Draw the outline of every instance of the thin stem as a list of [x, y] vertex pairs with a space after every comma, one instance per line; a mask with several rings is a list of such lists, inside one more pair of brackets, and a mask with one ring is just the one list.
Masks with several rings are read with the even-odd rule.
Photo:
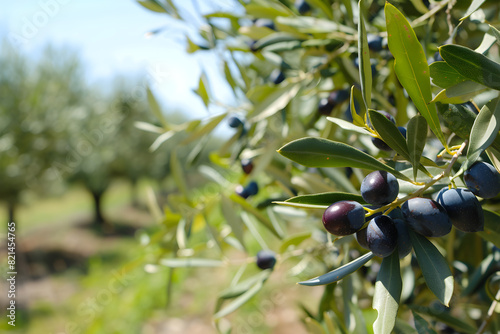
[[496, 294], [495, 299], [490, 306], [486, 317], [476, 333], [476, 334], [480, 334], [484, 332], [489, 323], [492, 321], [492, 317], [497, 306], [498, 302], [498, 301], [500, 298], [500, 289], [499, 289]]
[[423, 185], [423, 187], [412, 193], [402, 198], [397, 199], [393, 202], [375, 210], [368, 211], [370, 215], [379, 212], [383, 212], [389, 209], [399, 206], [408, 200], [414, 197], [418, 197], [423, 194], [423, 192], [429, 188], [444, 177], [448, 177], [450, 174], [453, 166], [467, 145], [468, 141], [469, 140], [465, 140], [460, 147], [454, 154], [447, 167], [443, 172], [434, 177], [429, 181]]
[[452, 19], [451, 15], [451, 11], [456, 2], [456, 0], [450, 0], [448, 4], [447, 11], [446, 9], [448, 28], [449, 26], [449, 31], [448, 35], [451, 36], [452, 36], [454, 30], [452, 21], [450, 20]]
[[412, 21], [411, 26], [414, 27], [428, 19], [448, 5], [452, 0], [446, 0], [448, 1], [443, 1], [438, 4], [438, 5], [428, 12], [416, 19]]

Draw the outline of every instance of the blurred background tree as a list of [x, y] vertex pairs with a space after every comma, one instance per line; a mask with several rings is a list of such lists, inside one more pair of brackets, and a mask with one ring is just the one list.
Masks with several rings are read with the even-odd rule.
[[2, 102], [0, 106], [0, 151], [1, 177], [0, 198], [8, 205], [9, 221], [15, 221], [15, 209], [21, 198], [22, 192], [27, 189], [43, 192], [51, 187], [51, 182], [58, 182], [48, 171], [54, 161], [64, 159], [67, 136], [67, 122], [72, 109], [81, 104], [84, 87], [83, 68], [78, 56], [74, 52], [57, 50], [49, 46], [44, 51], [40, 59], [33, 61], [4, 41], [0, 55], [0, 66], [2, 70], [0, 76], [0, 98]]

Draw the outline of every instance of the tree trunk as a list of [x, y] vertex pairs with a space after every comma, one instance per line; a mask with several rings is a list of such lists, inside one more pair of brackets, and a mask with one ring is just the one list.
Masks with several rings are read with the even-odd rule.
[[8, 222], [16, 222], [15, 219], [15, 213], [16, 205], [14, 201], [9, 201], [7, 205], [8, 215]]
[[104, 215], [103, 217], [101, 204], [102, 200], [102, 197], [103, 193], [101, 192], [92, 192], [92, 194], [94, 202], [94, 224], [100, 226], [102, 226], [105, 222]]

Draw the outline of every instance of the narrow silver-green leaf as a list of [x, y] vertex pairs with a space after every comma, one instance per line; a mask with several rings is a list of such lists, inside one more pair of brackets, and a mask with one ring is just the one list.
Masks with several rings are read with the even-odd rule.
[[454, 283], [453, 276], [446, 260], [432, 243], [427, 238], [416, 233], [409, 229], [412, 244], [415, 254], [423, 275], [428, 287], [445, 306], [448, 306], [453, 293]]
[[395, 327], [393, 333], [396, 334], [418, 334], [418, 332], [408, 323], [406, 321], [399, 318], [397, 318], [396, 321]]
[[325, 330], [322, 326], [316, 319], [309, 317], [308, 316], [305, 320], [305, 325], [307, 329], [307, 332], [311, 334], [327, 334]]
[[[355, 96], [356, 92], [354, 84], [351, 88], [350, 101], [350, 107], [351, 115], [353, 120], [353, 124], [360, 127], [364, 127], [365, 126], [364, 121], [362, 117], [358, 115], [355, 105]], [[365, 107], [366, 109], [366, 103], [365, 105], [364, 109]], [[365, 113], [365, 111], [362, 112]]]
[[437, 334], [437, 333], [426, 320], [416, 313], [417, 312], [412, 311], [412, 312], [414, 319], [415, 328], [419, 334]]
[[500, 150], [499, 152], [496, 148], [490, 147], [487, 150], [486, 148], [486, 152], [492, 164], [500, 174]]
[[231, 194], [229, 197], [232, 201], [238, 204], [247, 212], [251, 214], [256, 217], [259, 221], [261, 223], [278, 238], [281, 238], [278, 232], [276, 231], [268, 217], [266, 216], [240, 196], [239, 196], [235, 194]]
[[493, 89], [500, 90], [500, 64], [493, 61], [482, 54], [463, 46], [450, 44], [439, 47], [439, 51], [443, 59], [460, 74], [473, 81]]
[[221, 318], [235, 311], [248, 301], [260, 291], [263, 286], [263, 281], [259, 279], [252, 287], [229, 303], [223, 308], [214, 315], [214, 318], [217, 319]]
[[134, 122], [134, 126], [138, 129], [149, 132], [160, 134], [164, 133], [164, 128], [154, 125], [150, 123], [138, 121], [136, 122]]
[[303, 39], [300, 38], [293, 34], [288, 33], [284, 32], [276, 32], [274, 33], [269, 35], [259, 40], [254, 44], [253, 49], [257, 50], [278, 44], [291, 42], [294, 43], [298, 43], [300, 44]]
[[338, 201], [345, 200], [356, 201], [362, 204], [366, 203], [365, 202], [362, 197], [362, 196], [354, 194], [349, 193], [337, 192], [329, 192], [325, 193], [320, 193], [307, 195], [303, 195], [290, 198], [285, 201], [287, 203], [293, 203], [308, 204], [317, 205], [328, 206]]
[[[500, 260], [500, 253], [494, 252], [486, 256], [481, 262], [469, 276], [468, 280], [468, 284], [462, 292], [462, 296], [467, 296], [473, 293], [483, 284], [487, 277], [491, 275], [492, 272], [496, 271], [495, 268], [497, 267]], [[500, 240], [500, 237], [497, 236], [497, 240]]]
[[236, 93], [236, 89], [238, 86], [238, 85], [232, 74], [228, 64], [229, 63], [225, 61], [224, 64], [224, 72], [226, 80], [229, 84], [234, 93]]
[[265, 3], [261, 2], [261, 4], [254, 2], [245, 5], [245, 9], [248, 15], [261, 18], [265, 18], [274, 19], [281, 16], [290, 16], [294, 15], [293, 11], [279, 2], [277, 1], [275, 2], [267, 2]]
[[289, 83], [281, 87], [277, 88], [268, 96], [260, 103], [256, 105], [253, 112], [253, 116], [250, 121], [253, 122], [261, 121], [262, 120], [273, 115], [282, 109], [285, 108], [292, 98], [295, 97], [301, 86], [296, 83]]
[[320, 34], [325, 33], [329, 34], [333, 31], [340, 31], [347, 34], [352, 35], [356, 34], [357, 30], [348, 26], [337, 23], [331, 20], [313, 17], [311, 16], [304, 16], [286, 17], [282, 16], [276, 18], [277, 25], [280, 30], [290, 30], [286, 28], [293, 28], [297, 31], [302, 33], [311, 34]]
[[410, 160], [409, 154], [405, 138], [404, 137], [394, 123], [393, 123], [386, 117], [380, 113], [374, 110], [369, 109], [368, 112], [369, 119], [375, 130], [386, 144], [407, 160]]
[[373, 298], [373, 307], [378, 313], [377, 318], [373, 324], [374, 334], [378, 334], [391, 333], [394, 327], [400, 300], [402, 288], [402, 283], [400, 271], [400, 266], [398, 252], [394, 251], [390, 256], [383, 258], [379, 271], [375, 285], [375, 290]]
[[176, 149], [171, 151], [170, 160], [170, 165], [173, 177], [176, 184], [178, 188], [187, 199], [189, 193], [188, 188], [185, 177], [184, 170], [181, 163], [178, 158]]
[[417, 115], [410, 119], [407, 128], [407, 138], [406, 138], [410, 160], [413, 166], [413, 171], [414, 179], [416, 179], [420, 162], [425, 144], [427, 135], [427, 123], [424, 117], [420, 115]]
[[151, 145], [149, 149], [152, 153], [153, 152], [156, 150], [164, 143], [175, 136], [177, 133], [177, 132], [173, 130], [169, 130], [169, 131], [163, 133], [159, 136], [156, 139]]
[[194, 91], [202, 100], [206, 107], [208, 107], [209, 101], [210, 99], [208, 85], [208, 81], [205, 73], [203, 73], [200, 75], [198, 88]]
[[467, 18], [477, 10], [481, 7], [481, 5], [487, 0], [473, 0], [463, 17], [459, 20], [463, 20]]
[[474, 334], [477, 330], [471, 325], [465, 322], [460, 319], [453, 316], [447, 312], [442, 312], [442, 310], [430, 307], [419, 305], [409, 305], [410, 309], [426, 315], [428, 315], [452, 327], [461, 332], [469, 334]]
[[246, 279], [224, 290], [219, 294], [219, 298], [224, 299], [231, 299], [240, 296], [248, 290], [258, 282], [263, 282], [268, 279], [273, 270], [266, 269], [253, 276]]
[[426, 118], [428, 124], [432, 131], [445, 147], [448, 147], [440, 126], [435, 104], [431, 102], [432, 97], [429, 68], [422, 45], [419, 42], [413, 29], [410, 24], [401, 12], [394, 6], [386, 2], [385, 9], [386, 20], [388, 36], [388, 46], [395, 59], [395, 70], [399, 81], [406, 90], [408, 94], [420, 113]]
[[170, 129], [168, 122], [163, 114], [160, 106], [157, 100], [149, 87], [146, 88], [147, 94], [147, 98], [149, 106], [151, 110], [155, 116], [160, 122], [165, 129], [168, 130]]
[[[345, 130], [354, 132], [366, 135], [370, 135], [371, 136], [370, 132], [363, 127], [356, 125], [352, 123], [339, 118], [333, 117], [327, 117], [327, 120], [338, 125], [340, 127]], [[359, 116], [358, 116], [358, 117], [362, 118]]]
[[362, 95], [366, 106], [370, 109], [371, 103], [372, 75], [370, 59], [370, 53], [368, 45], [366, 27], [365, 29], [364, 17], [362, 12], [363, 4], [364, 0], [359, 0], [358, 5], [358, 21], [358, 44], [359, 66], [360, 79]]
[[494, 102], [494, 109], [492, 110], [485, 105], [477, 116], [472, 127], [467, 155], [467, 160], [464, 169], [468, 169], [479, 157], [481, 153], [493, 143], [500, 129], [500, 100], [498, 97], [495, 104]]
[[210, 119], [207, 123], [200, 127], [196, 127], [194, 131], [185, 139], [181, 142], [181, 145], [185, 145], [190, 143], [211, 132], [227, 115], [227, 113], [225, 112]]
[[324, 210], [328, 208], [328, 205], [306, 204], [308, 203], [298, 203], [282, 201], [276, 201], [272, 203], [274, 203], [280, 205], [296, 208], [305, 209], [317, 209]]
[[481, 43], [475, 50], [477, 52], [485, 55], [489, 50], [497, 41], [497, 39], [495, 35], [494, 37], [495, 31], [496, 29], [494, 28], [490, 25], [490, 30], [492, 34], [486, 33], [484, 34], [483, 39]]
[[312, 234], [313, 233], [309, 231], [307, 232], [303, 232], [291, 235], [285, 239], [283, 241], [281, 245], [280, 246], [280, 252], [282, 253], [286, 251], [290, 246], [296, 246], [303, 242], [304, 241], [310, 238]]
[[370, 252], [338, 268], [325, 274], [309, 280], [298, 283], [302, 285], [311, 286], [324, 285], [336, 282], [347, 276], [351, 274], [360, 268], [376, 255]]
[[243, 227], [244, 225], [239, 215], [237, 215], [230, 201], [226, 196], [222, 196], [221, 201], [221, 210], [226, 222], [231, 228], [234, 235], [244, 248], [245, 247], [244, 236], [244, 231]]
[[420, 13], [424, 14], [428, 12], [429, 12], [429, 8], [427, 8], [427, 7], [422, 0], [410, 0], [412, 4]]
[[496, 43], [500, 45], [500, 31], [491, 25], [488, 26], [490, 26], [490, 30], [495, 37], [496, 39]]
[[323, 138], [308, 137], [289, 142], [277, 151], [278, 153], [291, 160], [308, 167], [349, 167], [362, 168], [370, 170], [384, 170], [391, 173], [402, 180], [412, 181], [407, 177], [391, 167], [379, 161], [370, 155], [363, 152], [353, 147], [343, 143], [332, 141]]
[[147, 0], [138, 0], [137, 2], [144, 7], [152, 11], [160, 13], [165, 13], [167, 12], [166, 9], [161, 6], [158, 2], [159, 1]]
[[476, 82], [470, 80], [466, 80], [450, 87], [444, 89], [440, 92], [434, 97], [433, 102], [437, 102], [453, 104], [461, 104], [466, 102], [483, 91], [487, 89], [487, 87], [483, 85]]
[[224, 261], [200, 258], [170, 258], [168, 259], [162, 259], [158, 262], [162, 265], [173, 268], [184, 267], [220, 267], [224, 265]]
[[315, 7], [321, 10], [328, 18], [328, 19], [333, 20], [334, 18], [333, 13], [333, 9], [330, 4], [326, 2], [323, 0], [309, 0], [308, 3], [313, 7]]

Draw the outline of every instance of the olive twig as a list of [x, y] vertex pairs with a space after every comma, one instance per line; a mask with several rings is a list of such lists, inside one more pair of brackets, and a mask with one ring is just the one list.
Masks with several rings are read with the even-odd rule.
[[399, 198], [390, 203], [375, 210], [371, 210], [364, 208], [371, 214], [387, 211], [388, 209], [395, 208], [406, 202], [408, 200], [415, 197], [418, 197], [423, 194], [423, 192], [432, 186], [441, 179], [450, 175], [453, 166], [467, 145], [468, 141], [469, 140], [465, 140], [459, 148], [455, 152], [446, 169], [442, 172], [434, 177], [429, 181], [424, 184], [422, 188], [399, 199]]
[[423, 22], [429, 18], [433, 16], [439, 11], [441, 10], [448, 5], [448, 3], [452, 1], [453, 0], [446, 0], [448, 1], [443, 1], [436, 5], [436, 7], [435, 7], [423, 15], [419, 17], [411, 22], [411, 26], [414, 27]]
[[483, 321], [476, 334], [479, 334], [483, 333], [486, 328], [491, 321], [495, 310], [498, 304], [498, 300], [500, 299], [500, 290], [498, 290], [497, 295], [496, 293], [495, 299], [490, 306], [490, 308], [488, 310], [486, 318]]

